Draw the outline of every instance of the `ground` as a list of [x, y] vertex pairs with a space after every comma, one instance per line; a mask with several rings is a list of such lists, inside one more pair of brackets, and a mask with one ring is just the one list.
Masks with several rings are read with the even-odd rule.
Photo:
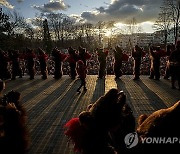
[[137, 81], [132, 80], [134, 76], [124, 76], [119, 80], [114, 80], [114, 76], [110, 75], [106, 76], [106, 79], [104, 80], [97, 79], [97, 75], [87, 76], [87, 92], [78, 94], [76, 91], [80, 84], [80, 80], [72, 80], [67, 76], [63, 76], [61, 80], [56, 80], [50, 75], [47, 80], [42, 80], [40, 76], [36, 76], [34, 80], [29, 80], [28, 77], [24, 77], [21, 79], [17, 79], [14, 81], [7, 81], [7, 87], [5, 93], [10, 90], [16, 90], [22, 93], [22, 100], [23, 104], [27, 111], [28, 115], [28, 127], [30, 131], [32, 144], [30, 149], [29, 154], [73, 154], [72, 146], [68, 144], [68, 140], [64, 135], [63, 125], [69, 120], [73, 117], [75, 117], [82, 111], [86, 109], [87, 105], [95, 101], [102, 95], [112, 88], [117, 88], [124, 91], [127, 96], [127, 102], [131, 107], [136, 118], [143, 113], [150, 114], [155, 111], [162, 108], [166, 108], [172, 105], [180, 99], [180, 90], [172, 90], [170, 87], [170, 81], [162, 79], [159, 81], [149, 79], [148, 76], [141, 76], [141, 80]]

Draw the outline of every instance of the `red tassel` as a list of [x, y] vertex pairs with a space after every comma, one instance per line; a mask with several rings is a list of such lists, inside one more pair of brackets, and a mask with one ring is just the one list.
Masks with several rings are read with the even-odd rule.
[[80, 123], [79, 118], [72, 118], [71, 120], [66, 123], [64, 127], [68, 130], [65, 131], [65, 135], [68, 136], [69, 139], [73, 142], [74, 146], [74, 151], [77, 152], [81, 152], [82, 150], [83, 137], [84, 133], [84, 129], [82, 125]]

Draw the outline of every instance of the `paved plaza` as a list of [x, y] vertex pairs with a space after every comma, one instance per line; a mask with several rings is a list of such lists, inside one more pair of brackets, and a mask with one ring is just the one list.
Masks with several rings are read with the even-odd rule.
[[97, 75], [91, 75], [87, 77], [87, 87], [88, 91], [86, 93], [82, 92], [79, 95], [76, 91], [80, 84], [80, 80], [72, 80], [67, 76], [63, 76], [60, 80], [56, 80], [51, 76], [46, 80], [42, 80], [40, 76], [36, 76], [34, 80], [29, 80], [28, 77], [19, 78], [13, 81], [7, 81], [7, 87], [5, 93], [10, 90], [16, 90], [22, 94], [22, 102], [27, 111], [28, 117], [28, 127], [30, 131], [31, 139], [31, 146], [29, 154], [73, 154], [72, 146], [68, 144], [68, 140], [64, 135], [64, 131], [63, 127], [65, 123], [73, 117], [77, 117], [80, 112], [87, 109], [86, 108], [89, 104], [94, 102], [101, 96], [105, 93], [112, 88], [118, 88], [119, 90], [123, 90], [127, 97], [127, 102], [131, 107], [136, 118], [143, 113], [150, 114], [155, 111], [162, 108], [166, 108], [172, 105], [180, 99], [180, 90], [172, 90], [170, 87], [170, 81], [162, 79], [159, 81], [149, 79], [148, 76], [141, 76], [141, 80], [137, 81], [132, 80], [134, 76], [124, 76], [118, 80], [114, 80], [114, 76], [110, 75], [106, 76], [106, 79], [97, 79]]

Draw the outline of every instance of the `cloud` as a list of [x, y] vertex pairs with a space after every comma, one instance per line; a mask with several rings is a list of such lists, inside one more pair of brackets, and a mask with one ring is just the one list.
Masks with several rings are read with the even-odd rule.
[[0, 4], [8, 8], [13, 9], [14, 7], [14, 6], [10, 4], [7, 0], [0, 0]]
[[104, 21], [114, 20], [118, 22], [126, 23], [128, 19], [136, 18], [137, 22], [141, 23], [142, 22], [151, 21], [155, 21], [158, 15], [160, 6], [162, 5], [162, 0], [111, 0], [111, 2], [108, 6], [104, 7], [102, 6], [98, 8], [96, 8], [96, 11], [87, 11], [82, 13], [81, 16], [83, 18], [87, 21], [91, 22]]
[[19, 3], [20, 3], [24, 1], [25, 0], [15, 0]]
[[38, 6], [34, 5], [33, 7], [38, 10], [42, 12], [52, 12], [61, 10], [65, 10], [71, 6], [65, 4], [63, 0], [50, 0], [49, 3], [47, 3], [41, 6]]

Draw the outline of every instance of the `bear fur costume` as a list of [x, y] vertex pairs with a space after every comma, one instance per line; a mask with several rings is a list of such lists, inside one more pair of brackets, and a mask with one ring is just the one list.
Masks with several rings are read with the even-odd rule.
[[114, 154], [118, 152], [118, 149], [123, 149], [125, 146], [124, 140], [124, 136], [128, 133], [135, 131], [135, 119], [130, 108], [126, 103], [126, 96], [122, 91], [120, 92], [116, 89], [112, 89], [105, 94], [105, 95], [100, 97], [95, 103], [88, 106], [87, 110], [80, 113], [78, 118], [74, 118], [65, 124], [66, 132], [65, 130], [65, 135], [67, 135], [69, 139], [73, 142], [74, 146], [74, 150], [83, 154]]
[[24, 154], [28, 152], [30, 145], [30, 137], [29, 132], [26, 125], [27, 118], [26, 111], [21, 104], [20, 100], [19, 102], [20, 97], [20, 93], [19, 93], [15, 91], [11, 91], [4, 95], [4, 96], [0, 105], [0, 154]]
[[[139, 138], [139, 142], [138, 146], [135, 147], [136, 151], [140, 154], [149, 153], [171, 153], [173, 154], [178, 153], [180, 146], [180, 125], [178, 121], [179, 121], [180, 115], [180, 101], [179, 101], [170, 107], [165, 109], [161, 109], [155, 112], [148, 116], [146, 115], [141, 115], [138, 120], [138, 124], [137, 131]], [[148, 142], [144, 143], [143, 144], [143, 140], [147, 139], [149, 137], [162, 137], [162, 139], [161, 144], [154, 143], [149, 144]]]

